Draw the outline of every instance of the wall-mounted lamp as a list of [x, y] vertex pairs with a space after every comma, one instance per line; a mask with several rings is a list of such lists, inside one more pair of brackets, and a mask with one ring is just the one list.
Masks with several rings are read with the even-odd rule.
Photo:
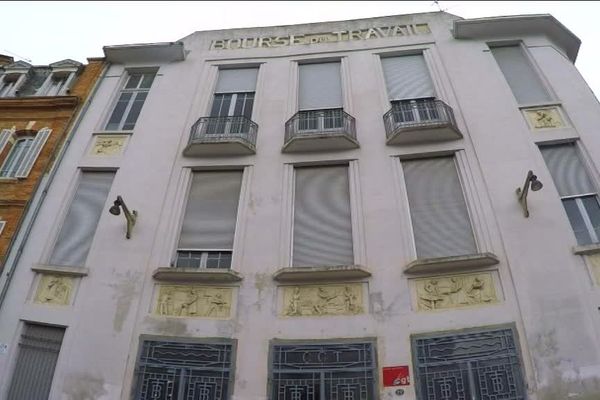
[[131, 231], [136, 222], [137, 216], [138, 214], [136, 210], [130, 212], [124, 202], [120, 194], [114, 202], [113, 206], [110, 207], [109, 212], [114, 215], [120, 215], [120, 207], [122, 208], [127, 222], [127, 227], [126, 238], [130, 239], [131, 235]]
[[517, 188], [516, 191], [517, 197], [526, 218], [529, 217], [529, 214], [527, 202], [527, 196], [530, 185], [532, 191], [537, 191], [541, 189], [543, 185], [537, 178], [530, 169], [529, 169], [523, 188]]

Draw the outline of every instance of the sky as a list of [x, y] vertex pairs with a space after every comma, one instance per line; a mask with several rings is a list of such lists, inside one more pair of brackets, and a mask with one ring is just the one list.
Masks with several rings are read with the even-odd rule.
[[0, 42], [0, 52], [39, 66], [68, 58], [85, 63], [87, 57], [103, 57], [102, 46], [110, 45], [176, 41], [195, 31], [204, 30], [267, 26], [353, 19], [443, 10], [464, 18], [472, 18], [524, 14], [551, 14], [582, 40], [576, 65], [596, 95], [600, 96], [600, 58], [594, 51], [600, 39], [598, 16], [600, 12], [600, 2], [570, 1], [437, 1], [420, 1], [212, 1], [153, 2], [139, 1], [21, 1], [0, 1], [0, 15], [11, 17], [2, 19], [3, 33]]

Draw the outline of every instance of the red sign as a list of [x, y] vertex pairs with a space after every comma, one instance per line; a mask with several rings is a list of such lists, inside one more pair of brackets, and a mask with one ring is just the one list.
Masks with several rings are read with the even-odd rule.
[[384, 387], [397, 386], [403, 386], [410, 385], [410, 381], [409, 370], [408, 366], [397, 366], [393, 367], [383, 367], [383, 381]]

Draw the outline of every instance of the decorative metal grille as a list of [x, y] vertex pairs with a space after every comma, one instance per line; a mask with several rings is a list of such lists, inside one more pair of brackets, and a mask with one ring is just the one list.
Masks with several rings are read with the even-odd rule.
[[274, 345], [272, 352], [272, 400], [372, 400], [376, 398], [374, 388], [374, 376], [375, 366], [372, 343], [349, 343], [347, 344], [334, 344], [322, 345], [316, 344]]
[[180, 343], [172, 342], [144, 341], [141, 355], [138, 363], [136, 400], [224, 400], [229, 398], [229, 390], [231, 383], [232, 344]]
[[437, 336], [417, 337], [413, 339], [413, 349], [415, 353], [418, 399], [424, 400], [525, 400], [525, 393], [520, 360], [512, 328], [500, 329]]

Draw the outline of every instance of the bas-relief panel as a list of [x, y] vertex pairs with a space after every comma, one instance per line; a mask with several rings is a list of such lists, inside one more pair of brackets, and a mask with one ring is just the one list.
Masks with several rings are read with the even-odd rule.
[[159, 315], [181, 317], [189, 317], [214, 318], [221, 319], [230, 317], [232, 305], [233, 288], [227, 287], [214, 287], [190, 285], [159, 285], [158, 294], [154, 314]]
[[527, 117], [532, 128], [535, 129], [560, 128], [565, 127], [563, 120], [557, 107], [546, 107], [548, 108], [528, 109], [524, 111]]
[[90, 155], [105, 156], [113, 156], [120, 155], [125, 145], [127, 139], [127, 135], [96, 135], [94, 140], [94, 144], [91, 151]]
[[71, 301], [71, 294], [73, 290], [73, 282], [74, 278], [57, 275], [48, 275], [44, 274], [40, 278], [34, 300], [35, 303], [57, 305], [68, 305]]
[[485, 273], [465, 274], [450, 276], [442, 276], [420, 279], [415, 279], [414, 284], [416, 288], [416, 302], [418, 311], [424, 311], [457, 308], [469, 306], [497, 303], [499, 299], [496, 293], [493, 273], [487, 272]]
[[360, 314], [364, 312], [363, 307], [363, 285], [359, 283], [357, 284], [335, 285], [315, 285], [289, 286], [283, 287], [283, 308], [280, 314], [291, 317], [300, 316], [350, 315]]

